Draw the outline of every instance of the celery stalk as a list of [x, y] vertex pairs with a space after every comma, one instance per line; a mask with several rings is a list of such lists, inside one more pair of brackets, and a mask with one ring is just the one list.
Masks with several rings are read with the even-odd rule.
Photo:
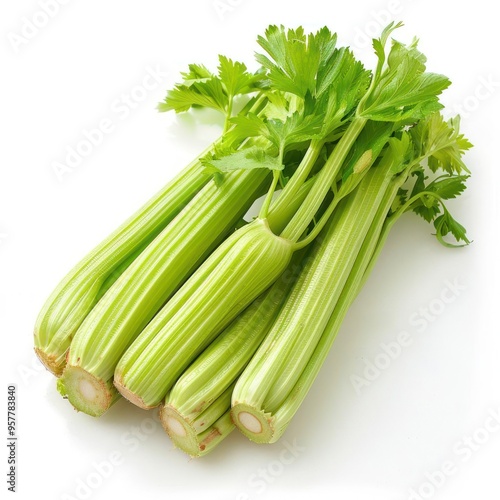
[[[344, 202], [331, 221], [329, 228], [315, 246], [312, 263], [296, 286], [269, 334], [239, 379], [233, 392], [232, 413], [234, 422], [247, 437], [259, 443], [277, 441], [304, 399], [328, 353], [348, 309], [371, 271], [391, 229], [400, 216], [408, 210], [413, 210], [429, 221], [434, 221], [438, 241], [446, 246], [452, 245], [442, 239], [450, 231], [457, 241], [469, 242], [462, 226], [452, 218], [444, 203], [447, 199], [455, 197], [463, 191], [465, 177], [460, 172], [468, 172], [460, 157], [471, 145], [459, 131], [459, 120], [445, 122], [439, 114], [433, 114], [399, 135], [400, 139], [392, 138], [382, 161], [367, 174], [353, 194]], [[441, 169], [446, 173], [427, 183], [421, 164], [427, 159], [432, 170]], [[413, 176], [417, 176], [410, 193], [400, 188]], [[374, 185], [384, 194], [378, 202], [376, 192], [371, 196], [365, 196]], [[365, 235], [364, 221], [373, 219]], [[354, 241], [363, 243], [357, 249], [353, 247]], [[307, 325], [307, 335], [303, 331], [303, 325]], [[343, 224], [349, 218], [350, 224]]]
[[[239, 379], [233, 392], [233, 420], [243, 433], [257, 442], [270, 442], [278, 438], [279, 423], [274, 424], [274, 414], [288, 398], [294, 387], [300, 386], [299, 379], [309, 363], [353, 269], [355, 269], [358, 254], [374, 223], [378, 209], [391, 178], [387, 171], [387, 165], [383, 162], [368, 172], [355, 191], [343, 201], [314, 250], [308, 265], [298, 281], [269, 334]], [[307, 335], [304, 334], [304, 325], [307, 325]]]
[[[307, 180], [316, 161], [317, 161], [325, 141], [312, 140], [297, 170], [286, 185], [279, 197], [271, 206], [267, 217], [271, 228], [276, 234], [280, 234], [285, 229], [286, 223], [280, 225], [274, 221], [275, 214], [279, 214], [293, 203], [296, 203], [299, 196], [305, 183], [310, 181]], [[293, 212], [294, 213], [299, 209], [306, 197], [305, 195]]]
[[[317, 180], [304, 202], [281, 234], [282, 237], [295, 241], [300, 238], [309, 225], [313, 217], [318, 211], [326, 195], [340, 173], [345, 160], [359, 135], [367, 123], [366, 119], [356, 117], [349, 125], [346, 131], [339, 141], [334, 150], [317, 176]], [[338, 198], [334, 202], [335, 204], [339, 201]]]
[[[286, 268], [293, 254], [298, 248], [295, 241], [275, 234], [269, 226], [266, 210], [261, 210], [260, 215], [246, 227], [239, 229], [201, 266], [130, 346], [119, 363], [115, 371], [114, 384], [121, 394], [139, 407], [151, 408], [159, 405], [175, 381], [196, 357], [237, 315], [276, 280]], [[275, 212], [272, 219], [276, 227], [284, 227], [296, 209], [295, 198], [290, 196], [290, 202], [279, 209], [279, 214]], [[294, 194], [309, 201], [317, 183], [324, 183], [323, 169], [306, 190], [294, 188]], [[316, 161], [318, 153], [305, 155], [297, 174], [310, 170]], [[275, 170], [273, 181], [263, 206], [267, 208], [278, 177]], [[330, 190], [330, 185], [323, 185], [319, 194], [326, 198]], [[309, 214], [311, 221], [319, 208], [315, 203]], [[355, 140], [357, 133], [351, 135], [349, 145]], [[346, 146], [340, 153], [345, 156], [348, 150]], [[337, 168], [338, 159], [332, 168]], [[305, 180], [302, 186], [309, 185]]]
[[400, 182], [394, 180], [388, 188], [372, 225], [359, 252], [354, 266], [344, 287], [333, 312], [317, 345], [309, 361], [294, 387], [279, 407], [273, 414], [272, 421], [273, 434], [270, 442], [275, 442], [283, 433], [305, 398], [326, 359], [349, 308], [354, 301], [369, 275], [379, 254], [379, 250], [388, 233], [386, 230], [388, 222], [387, 215], [400, 187]]
[[229, 237], [200, 267], [149, 324], [120, 360], [115, 372], [115, 385], [122, 394], [135, 404], [144, 408], [151, 408], [159, 405], [176, 380], [189, 365], [232, 320], [240, 312], [282, 274], [292, 257], [293, 247], [289, 241], [275, 236], [270, 230], [265, 220], [257, 219]]
[[[246, 227], [238, 230], [230, 239], [231, 251], [223, 244], [193, 276], [145, 329], [128, 349], [116, 368], [114, 384], [121, 394], [139, 407], [148, 408], [158, 406], [182, 372], [217, 334], [265, 289], [271, 285], [287, 266], [293, 252], [304, 246], [304, 242], [296, 242], [300, 237], [298, 227], [304, 231], [317, 213], [328, 194], [356, 140], [365, 127], [367, 121], [358, 117], [350, 126], [314, 180], [302, 203], [296, 212], [291, 212], [292, 196], [289, 203], [280, 209], [281, 215], [274, 220], [276, 227], [286, 227], [281, 235], [276, 235], [269, 227], [266, 210], [261, 210], [259, 217]], [[366, 168], [356, 171], [339, 191], [327, 211], [337, 206], [340, 200], [350, 192], [366, 173]], [[296, 173], [299, 177], [304, 171], [308, 172], [317, 159], [317, 154], [306, 154]], [[327, 217], [323, 216], [307, 238], [307, 244], [318, 234], [320, 227], [326, 223]], [[277, 176], [275, 171], [273, 182], [266, 198], [267, 203], [276, 185]], [[380, 141], [380, 149], [390, 135], [384, 131], [384, 141]], [[248, 238], [249, 227], [253, 227], [253, 241]], [[293, 185], [294, 192], [301, 193], [300, 189]], [[370, 162], [365, 166], [370, 166], [373, 154], [369, 153]], [[286, 196], [287, 186], [281, 194]], [[221, 317], [223, 321], [216, 321], [215, 317]], [[282, 222], [288, 219], [288, 224]]]

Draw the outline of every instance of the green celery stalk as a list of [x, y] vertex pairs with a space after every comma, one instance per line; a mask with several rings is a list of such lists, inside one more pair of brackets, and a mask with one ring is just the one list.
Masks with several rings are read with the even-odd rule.
[[[393, 160], [389, 158], [370, 170], [353, 193], [345, 199], [321, 236], [305, 269], [267, 337], [239, 379], [233, 392], [233, 420], [244, 434], [258, 442], [270, 442], [275, 436], [275, 430], [279, 426], [274, 424], [273, 416], [290, 394], [309, 362], [352, 271], [356, 266], [357, 257], [374, 223], [378, 210], [391, 179], [388, 169]], [[307, 335], [304, 334], [304, 325], [307, 325]]]
[[[398, 138], [390, 139], [388, 148], [379, 164], [368, 172], [356, 189], [341, 205], [313, 250], [310, 266], [306, 270], [290, 295], [271, 331], [237, 382], [232, 396], [232, 414], [234, 422], [247, 437], [258, 443], [273, 442], [279, 438], [304, 399], [328, 353], [348, 309], [370, 273], [393, 225], [403, 213], [411, 209], [435, 225], [437, 240], [446, 246], [453, 246], [442, 239], [450, 231], [457, 241], [469, 242], [464, 228], [452, 218], [443, 201], [455, 197], [465, 189], [463, 171], [469, 172], [460, 157], [472, 145], [459, 131], [459, 120], [455, 118], [446, 123], [437, 112], [422, 120], [408, 131], [398, 132]], [[427, 160], [433, 173], [440, 169], [446, 173], [425, 184], [426, 176], [421, 163]], [[409, 189], [401, 189], [415, 175], [417, 179], [408, 197]]]
[[292, 257], [293, 247], [288, 240], [277, 238], [270, 230], [265, 220], [257, 219], [229, 237], [198, 269], [148, 325], [123, 356], [116, 368], [114, 382], [119, 391], [133, 403], [144, 408], [151, 408], [159, 405], [176, 380], [191, 363], [231, 321], [240, 312], [282, 274]]
[[[160, 413], [162, 424], [176, 446], [192, 456], [199, 456], [214, 448], [200, 449], [198, 436], [205, 431], [212, 422], [230, 411], [231, 394], [236, 380], [257, 349], [271, 327], [302, 267], [304, 251], [295, 254], [288, 268], [269, 290], [257, 299], [225, 329], [181, 376], [174, 385], [160, 408]], [[205, 422], [210, 414], [211, 422]], [[218, 436], [218, 442], [222, 441], [222, 436]]]
[[334, 311], [327, 324], [318, 344], [304, 370], [290, 393], [273, 414], [272, 421], [269, 425], [272, 430], [272, 438], [267, 442], [275, 442], [284, 432], [305, 398], [318, 374], [321, 367], [324, 363], [348, 311], [367, 279], [375, 263], [392, 224], [388, 224], [390, 219], [387, 215], [400, 187], [400, 183], [393, 181], [385, 194], [374, 222], [361, 248], [352, 271], [342, 291]]
[[[357, 118], [350, 125], [314, 181], [302, 204], [280, 235], [276, 235], [269, 226], [267, 219], [271, 196], [276, 185], [278, 177], [274, 171], [274, 179], [259, 215], [248, 227], [254, 226], [254, 239], [249, 241], [247, 235], [248, 228], [239, 229], [230, 239], [233, 246], [230, 254], [223, 244], [211, 257], [178, 292], [183, 307], [179, 307], [175, 296], [143, 331], [127, 350], [115, 371], [114, 384], [121, 394], [139, 407], [151, 408], [159, 405], [177, 378], [211, 340], [254, 299], [274, 282], [287, 266], [294, 251], [307, 245], [317, 236], [340, 201], [352, 191], [365, 175], [372, 159], [371, 153], [360, 158], [362, 165], [355, 164], [353, 173], [338, 191], [331, 204], [308, 236], [303, 241], [298, 241], [317, 213], [339, 175], [346, 159], [367, 122], [364, 118]], [[310, 167], [306, 163], [315, 164], [317, 157], [306, 153], [302, 163], [297, 170], [298, 174]], [[277, 226], [281, 228], [286, 217], [282, 217]], [[201, 282], [205, 282], [201, 294], [199, 288]], [[286, 185], [281, 195], [286, 195], [287, 189]], [[221, 289], [226, 293], [221, 298]], [[249, 277], [260, 277], [254, 281]]]
[[[280, 215], [283, 210], [287, 210], [290, 205], [297, 202], [300, 193], [305, 183], [310, 183], [309, 175], [314, 166], [315, 162], [317, 161], [325, 141], [321, 140], [313, 140], [307, 150], [297, 170], [286, 185], [279, 197], [272, 203], [267, 217], [271, 228], [276, 234], [282, 233], [289, 221], [284, 221]], [[297, 211], [305, 200], [305, 196], [296, 206], [292, 213]], [[280, 225], [274, 221], [275, 213], [282, 224]]]
[[230, 231], [260, 193], [268, 175], [265, 169], [231, 173], [219, 187], [211, 180], [140, 255], [108, 290], [86, 317], [74, 336], [68, 355], [66, 367], [58, 384], [59, 391], [78, 409], [94, 416], [102, 414], [117, 398], [112, 382], [113, 373], [120, 358], [135, 338], [177, 288], [220, 242]]
[[[48, 298], [38, 316], [34, 331], [35, 352], [47, 369], [59, 377], [65, 365], [66, 357], [72, 338], [84, 319], [103, 294], [104, 290], [112, 284], [133, 260], [167, 225], [209, 180], [210, 176], [203, 173], [200, 163], [197, 158], [191, 163], [138, 211], [95, 248], [67, 274]], [[202, 155], [208, 154], [209, 147]]]

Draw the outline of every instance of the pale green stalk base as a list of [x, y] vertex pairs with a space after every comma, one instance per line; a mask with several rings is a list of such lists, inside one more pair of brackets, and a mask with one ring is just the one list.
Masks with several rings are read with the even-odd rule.
[[174, 404], [168, 403], [169, 397], [165, 398], [167, 402], [160, 407], [160, 416], [163, 427], [176, 446], [191, 456], [202, 456], [214, 449], [234, 428], [230, 415], [231, 394], [234, 387], [233, 382], [220, 396], [207, 407], [187, 416]]
[[81, 368], [68, 366], [64, 372], [64, 379], [59, 379], [57, 383], [57, 387], [62, 396], [68, 399], [75, 409], [83, 412], [91, 416], [97, 417], [102, 415], [116, 400], [118, 396], [112, 384], [108, 384]]
[[231, 409], [231, 417], [234, 424], [242, 434], [252, 441], [259, 444], [266, 443], [271, 443], [277, 440], [274, 423], [275, 419], [271, 413], [268, 413], [249, 404], [236, 402]]
[[217, 420], [205, 430], [203, 432], [197, 433], [193, 425], [186, 421], [185, 418], [172, 407], [166, 406], [160, 407], [160, 418], [163, 427], [176, 447], [180, 449], [192, 457], [200, 457], [209, 453], [225, 439], [235, 428], [228, 410]]

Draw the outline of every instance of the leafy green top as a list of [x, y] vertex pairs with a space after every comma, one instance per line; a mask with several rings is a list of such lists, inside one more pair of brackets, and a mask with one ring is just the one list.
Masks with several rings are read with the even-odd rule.
[[300, 98], [304, 104], [304, 113], [313, 113], [323, 121], [321, 127], [314, 135], [316, 139], [324, 139], [341, 126], [353, 111], [359, 100], [366, 91], [369, 82], [370, 74], [347, 48], [336, 48], [337, 36], [325, 26], [315, 33], [306, 35], [302, 27], [287, 30], [282, 26], [270, 26], [266, 31], [264, 37], [259, 36], [258, 43], [269, 55], [256, 54], [256, 59], [266, 70], [272, 88], [277, 91], [294, 95]]
[[390, 35], [401, 23], [397, 24], [391, 23], [384, 31], [380, 39], [374, 40], [373, 44], [378, 60], [377, 68], [373, 76], [370, 87], [360, 104], [357, 112], [358, 116], [379, 121], [407, 121], [411, 123], [443, 108], [438, 99], [439, 94], [450, 85], [450, 81], [445, 76], [433, 73], [426, 72], [426, 57], [417, 50], [417, 39], [408, 46], [393, 40], [391, 49], [387, 57], [385, 46]]
[[[263, 37], [258, 37], [258, 42], [268, 55], [257, 54], [255, 59], [262, 64], [265, 81], [260, 82], [268, 103], [261, 114], [244, 113], [229, 120], [233, 126], [225, 137], [224, 148], [219, 149], [219, 154], [205, 159], [205, 163], [209, 168], [222, 171], [231, 170], [231, 164], [245, 168], [269, 168], [276, 171], [283, 168], [283, 158], [286, 152], [296, 149], [305, 149], [311, 141], [322, 143], [331, 139], [353, 116], [357, 103], [368, 87], [370, 75], [347, 48], [336, 48], [337, 36], [325, 28], [307, 36], [302, 28], [287, 30], [283, 27], [270, 26]], [[250, 149], [246, 154], [234, 149], [249, 138], [256, 138], [259, 145], [252, 141], [246, 143]]]
[[173, 110], [177, 113], [187, 111], [194, 107], [206, 107], [218, 110], [225, 115], [227, 120], [231, 117], [234, 99], [238, 95], [248, 94], [256, 91], [264, 76], [262, 70], [252, 73], [248, 72], [246, 65], [240, 62], [235, 62], [220, 54], [219, 59], [218, 73], [216, 75], [210, 72], [204, 65], [189, 64], [189, 72], [182, 73], [183, 81], [167, 93], [165, 100], [158, 105], [159, 111], [163, 112]]
[[[331, 187], [347, 192], [354, 188], [366, 171], [384, 151], [390, 151], [389, 157], [400, 160], [383, 162], [390, 175], [414, 179], [413, 186], [401, 190], [393, 206], [393, 213], [398, 214], [411, 209], [435, 226], [438, 239], [448, 246], [444, 238], [449, 232], [460, 242], [468, 243], [465, 229], [452, 218], [443, 202], [460, 194], [465, 188], [468, 171], [461, 157], [471, 145], [459, 130], [459, 117], [446, 122], [439, 112], [442, 107], [438, 96], [451, 84], [445, 76], [426, 71], [426, 58], [417, 48], [417, 39], [408, 45], [392, 40], [390, 50], [386, 48], [393, 32], [402, 25], [391, 23], [373, 43], [378, 62], [373, 73], [366, 70], [349, 49], [337, 46], [337, 35], [325, 27], [314, 33], [306, 34], [303, 28], [287, 29], [282, 26], [269, 26], [264, 35], [258, 37], [258, 43], [265, 53], [256, 53], [256, 60], [262, 67], [253, 74], [241, 63], [220, 55], [217, 75], [212, 73], [204, 66], [193, 64], [159, 107], [161, 111], [173, 110], [180, 112], [196, 107], [209, 107], [222, 112], [226, 118], [223, 139], [202, 162], [217, 182], [221, 182], [225, 173], [233, 170], [263, 168], [273, 171], [273, 182], [266, 201], [266, 210], [279, 178], [283, 179], [284, 160], [287, 153], [304, 155], [297, 169], [301, 173], [288, 192], [293, 193], [306, 180], [324, 145], [331, 149], [333, 143], [340, 139], [326, 161], [324, 169], [332, 172], [322, 177], [325, 186], [320, 186], [318, 179], [296, 219], [300, 230], [308, 222], [308, 218], [325, 190]], [[256, 93], [266, 105], [253, 108], [247, 107], [233, 117], [234, 96]], [[432, 180], [425, 174], [425, 165], [432, 172]]]

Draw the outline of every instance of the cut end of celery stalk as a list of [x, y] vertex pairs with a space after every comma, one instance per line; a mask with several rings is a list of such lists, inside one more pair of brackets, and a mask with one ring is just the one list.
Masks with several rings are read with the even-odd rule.
[[43, 351], [40, 348], [36, 347], [34, 349], [37, 356], [46, 369], [56, 376], [56, 377], [60, 377], [62, 374], [66, 364], [65, 357], [62, 357], [49, 354]]
[[164, 429], [176, 447], [180, 449], [192, 457], [200, 457], [206, 455], [216, 447], [234, 428], [230, 416], [228, 412], [217, 420], [214, 424], [201, 433], [197, 434], [195, 426], [185, 418], [171, 405], [161, 405], [159, 413], [162, 425]]
[[67, 365], [57, 384], [57, 388], [61, 395], [69, 400], [76, 410], [81, 411], [91, 416], [98, 417], [107, 411], [119, 396], [112, 384], [108, 383], [97, 377], [80, 367]]
[[164, 429], [174, 443], [174, 445], [193, 457], [200, 456], [201, 452], [199, 445], [196, 438], [196, 432], [194, 428], [176, 409], [169, 405], [165, 406], [161, 405], [159, 414], [161, 422]]
[[234, 403], [231, 412], [231, 417], [236, 427], [248, 438], [252, 441], [258, 443], [269, 443], [274, 441], [273, 437], [275, 433], [274, 423], [274, 419], [271, 414], [270, 414], [244, 403]]
[[142, 409], [149, 410], [154, 408], [159, 405], [149, 405], [144, 402], [143, 399], [133, 392], [131, 391], [118, 380], [117, 381], [116, 377], [113, 383], [115, 388], [123, 397], [136, 406]]

